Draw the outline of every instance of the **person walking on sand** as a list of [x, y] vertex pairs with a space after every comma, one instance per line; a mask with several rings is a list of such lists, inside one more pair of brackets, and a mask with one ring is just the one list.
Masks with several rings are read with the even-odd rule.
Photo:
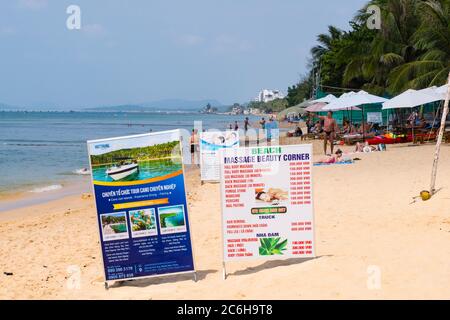
[[266, 127], [266, 121], [264, 117], [263, 117], [260, 122], [261, 127], [264, 131]]
[[196, 154], [198, 153], [199, 145], [199, 140], [198, 136], [197, 129], [193, 129], [192, 132], [190, 140], [191, 152], [191, 165], [197, 164], [196, 163]]
[[329, 111], [327, 115], [328, 116], [319, 116], [315, 114], [319, 119], [324, 121], [323, 129], [324, 133], [324, 150], [325, 156], [327, 153], [327, 144], [329, 141], [330, 145], [330, 150], [331, 150], [330, 154], [333, 154], [334, 146], [334, 142], [336, 134], [337, 128], [337, 123], [335, 119], [333, 117], [333, 112]]
[[250, 124], [249, 119], [247, 116], [244, 121], [244, 130], [246, 135], [247, 133], [247, 132], [249, 128]]

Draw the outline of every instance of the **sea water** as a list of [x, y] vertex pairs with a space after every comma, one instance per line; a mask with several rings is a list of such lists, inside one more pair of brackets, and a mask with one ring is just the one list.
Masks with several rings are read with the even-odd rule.
[[[86, 141], [89, 140], [177, 129], [192, 130], [195, 121], [202, 121], [203, 129], [212, 129], [225, 130], [236, 120], [242, 128], [245, 116], [213, 115], [204, 115], [196, 112], [188, 113], [110, 113], [78, 112], [0, 112], [0, 195], [20, 191], [39, 193], [57, 190], [65, 187], [72, 182], [89, 180], [91, 176], [81, 169], [89, 167], [87, 152]], [[257, 121], [257, 117], [250, 117], [250, 121]]]

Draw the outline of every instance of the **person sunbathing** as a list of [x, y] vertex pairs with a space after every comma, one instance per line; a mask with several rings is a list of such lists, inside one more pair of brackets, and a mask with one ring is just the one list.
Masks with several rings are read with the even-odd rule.
[[275, 188], [269, 188], [267, 192], [263, 191], [260, 191], [256, 193], [256, 200], [260, 200], [265, 202], [269, 202], [269, 203], [274, 201], [287, 200], [288, 198], [288, 193], [285, 191], [281, 189]]
[[335, 154], [336, 155], [329, 155], [315, 163], [318, 164], [332, 164], [345, 162], [350, 160], [344, 157], [343, 158], [343, 154], [342, 150], [338, 149]]

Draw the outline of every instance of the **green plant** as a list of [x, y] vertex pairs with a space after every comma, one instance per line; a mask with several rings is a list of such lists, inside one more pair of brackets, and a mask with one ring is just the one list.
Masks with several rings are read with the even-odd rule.
[[281, 242], [281, 238], [261, 238], [260, 241], [259, 254], [262, 256], [279, 255], [283, 255], [283, 251], [287, 250], [286, 249], [287, 243], [287, 239]]

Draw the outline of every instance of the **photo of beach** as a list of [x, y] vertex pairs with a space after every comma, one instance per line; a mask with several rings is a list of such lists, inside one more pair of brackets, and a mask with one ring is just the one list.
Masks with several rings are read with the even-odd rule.
[[157, 230], [155, 214], [155, 208], [147, 209], [129, 211], [128, 213], [130, 221], [131, 231], [133, 238], [157, 235]]
[[186, 232], [187, 229], [184, 209], [184, 205], [176, 205], [178, 206], [160, 207], [158, 209], [158, 215], [160, 224], [161, 234], [170, 234], [175, 233]]
[[126, 212], [119, 212], [117, 213], [104, 214], [100, 215], [101, 226], [103, 241], [108, 241], [124, 239], [128, 239], [128, 228], [126, 218]]
[[93, 180], [103, 182], [139, 181], [167, 175], [182, 170], [181, 155], [180, 145], [178, 141], [173, 141], [145, 147], [141, 147], [126, 149], [121, 149], [94, 155], [91, 155], [91, 161]]

